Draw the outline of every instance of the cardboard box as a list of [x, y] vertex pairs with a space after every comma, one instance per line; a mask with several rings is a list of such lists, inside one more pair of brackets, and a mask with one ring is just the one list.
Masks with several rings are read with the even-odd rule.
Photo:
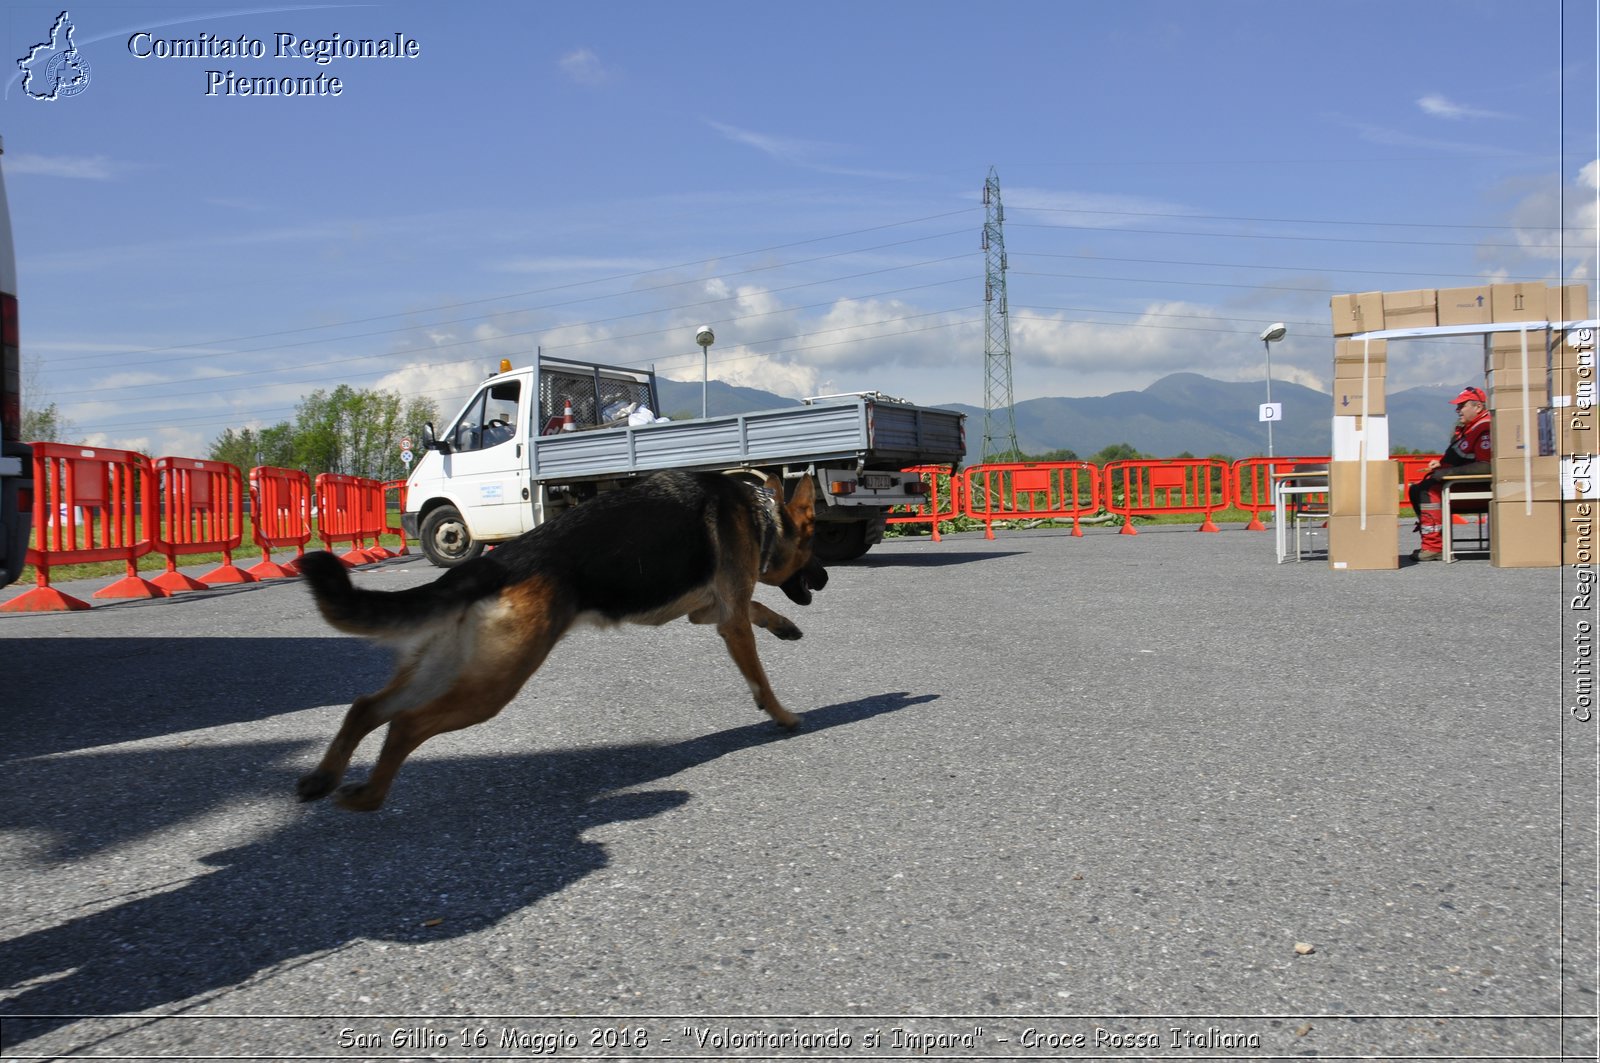
[[1600, 529], [1600, 503], [1588, 501], [1563, 503], [1562, 510], [1563, 565], [1592, 565], [1600, 562], [1600, 549], [1597, 549], [1596, 534]]
[[[1541, 409], [1550, 405], [1544, 375], [1534, 376], [1531, 387], [1525, 388], [1517, 386], [1513, 383], [1494, 386], [1489, 389], [1489, 401], [1488, 406], [1492, 414], [1496, 414], [1503, 410]], [[1512, 374], [1510, 379], [1515, 380], [1521, 374]]]
[[1549, 363], [1550, 355], [1548, 348], [1551, 333], [1546, 329], [1531, 329], [1526, 331], [1490, 333], [1489, 347], [1486, 359], [1486, 369], [1491, 371], [1503, 368], [1522, 367], [1524, 358], [1524, 337], [1526, 337], [1526, 362], [1530, 369], [1542, 372]]
[[1336, 414], [1333, 418], [1333, 431], [1331, 459], [1335, 461], [1386, 460], [1390, 457], [1389, 429], [1386, 414], [1365, 417]]
[[1336, 296], [1331, 299], [1331, 310], [1333, 322], [1333, 335], [1341, 336], [1383, 329], [1383, 292], [1375, 291], [1356, 294]]
[[1597, 375], [1593, 366], [1566, 367], [1556, 366], [1548, 370], [1548, 383], [1552, 407], [1561, 408], [1577, 406], [1593, 407], [1597, 396]]
[[1373, 365], [1386, 367], [1388, 359], [1388, 348], [1386, 339], [1366, 340], [1339, 339], [1335, 341], [1334, 362], [1335, 366], [1352, 366]]
[[1491, 286], [1491, 316], [1494, 323], [1547, 320], [1548, 304], [1547, 288], [1542, 282], [1496, 284]]
[[1438, 289], [1438, 325], [1465, 325], [1490, 323], [1492, 319], [1491, 291], [1489, 286]]
[[1435, 288], [1395, 292], [1385, 292], [1382, 297], [1384, 329], [1392, 329], [1438, 326], [1438, 292]]
[[1497, 389], [1506, 390], [1546, 390], [1549, 380], [1548, 371], [1541, 365], [1530, 364], [1525, 371], [1519, 360], [1507, 366], [1488, 369], [1486, 374], [1485, 387], [1491, 393]]
[[1594, 319], [1589, 307], [1588, 288], [1586, 284], [1572, 284], [1561, 286], [1550, 285], [1547, 289], [1547, 318], [1552, 321], [1577, 321]]
[[1492, 566], [1504, 568], [1551, 567], [1559, 566], [1562, 553], [1562, 503], [1554, 501], [1502, 501], [1497, 498], [1491, 505], [1490, 529]]
[[1563, 489], [1561, 459], [1553, 455], [1533, 457], [1527, 464], [1520, 460], [1492, 464], [1494, 501], [1501, 502], [1525, 501], [1531, 498], [1535, 502], [1561, 501]]
[[1328, 524], [1329, 560], [1330, 568], [1341, 571], [1398, 569], [1399, 565], [1399, 519], [1392, 515], [1369, 515], [1364, 518], [1357, 516], [1330, 516]]
[[[1330, 514], [1334, 516], [1359, 516], [1364, 513], [1368, 515], [1397, 516], [1399, 511], [1399, 465], [1393, 461], [1382, 459], [1365, 461], [1337, 461], [1329, 463], [1329, 488]], [[1364, 482], [1365, 497], [1361, 494]]]
[[1492, 412], [1491, 443], [1493, 461], [1520, 459], [1523, 453], [1531, 448], [1534, 456], [1556, 453], [1555, 431], [1555, 418], [1552, 409], [1535, 407], [1525, 411], [1521, 406], [1506, 406]]
[[1385, 390], [1385, 378], [1380, 375], [1368, 376], [1336, 377], [1333, 382], [1333, 414], [1338, 415], [1362, 415], [1372, 417], [1386, 415]]

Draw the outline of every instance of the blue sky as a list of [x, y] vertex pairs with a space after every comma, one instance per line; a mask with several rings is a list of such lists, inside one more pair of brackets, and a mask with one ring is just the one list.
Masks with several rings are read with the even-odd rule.
[[[500, 357], [525, 364], [538, 349], [699, 379], [695, 325], [714, 325], [713, 376], [790, 395], [871, 388], [926, 402], [983, 402], [983, 183], [992, 165], [1002, 181], [1016, 399], [1135, 390], [1174, 370], [1239, 381], [1264, 378], [1262, 327], [1285, 320], [1290, 336], [1273, 350], [1273, 376], [1326, 389], [1331, 370], [1330, 295], [1353, 291], [1465, 286], [1493, 279], [1592, 281], [1596, 265], [1596, 20], [1593, 0], [945, 2], [667, 3], [72, 4], [67, 10], [90, 81], [79, 94], [42, 102], [25, 93], [15, 61], [48, 36], [62, 6], [12, 0], [0, 23], [8, 74], [0, 116], [21, 286], [22, 342], [36, 403], [55, 402], [90, 443], [200, 456], [220, 430], [288, 420], [303, 394], [342, 383], [433, 395], [446, 417]], [[1390, 387], [1461, 383], [1478, 371], [1475, 350], [1457, 340], [1394, 351]], [[415, 58], [277, 58], [277, 37], [416, 41]], [[208, 96], [211, 69], [241, 78], [339, 78], [340, 95]], [[266, 57], [136, 55], [240, 37], [263, 44]]]

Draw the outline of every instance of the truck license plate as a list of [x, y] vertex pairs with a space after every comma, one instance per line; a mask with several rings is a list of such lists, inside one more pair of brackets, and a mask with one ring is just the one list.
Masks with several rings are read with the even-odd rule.
[[861, 484], [865, 489], [874, 490], [887, 490], [893, 486], [893, 476], [886, 473], [862, 473], [861, 478]]

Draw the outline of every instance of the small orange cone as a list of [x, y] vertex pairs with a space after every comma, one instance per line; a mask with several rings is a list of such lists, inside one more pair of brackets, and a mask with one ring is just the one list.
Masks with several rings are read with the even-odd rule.
[[560, 429], [563, 432], [571, 432], [577, 430], [574, 419], [570, 400], [566, 400], [564, 407]]

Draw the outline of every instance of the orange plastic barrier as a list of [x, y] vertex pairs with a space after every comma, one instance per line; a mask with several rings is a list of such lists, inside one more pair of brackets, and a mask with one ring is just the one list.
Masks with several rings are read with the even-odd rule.
[[[262, 549], [262, 561], [247, 571], [258, 580], [294, 577], [299, 575], [298, 560], [312, 536], [310, 477], [302, 471], [273, 467], [256, 467], [249, 472], [253, 542]], [[272, 560], [271, 550], [292, 548], [297, 550], [297, 558], [283, 565]]]
[[[909, 473], [918, 473], [928, 485], [928, 492], [921, 503], [891, 507], [886, 517], [886, 524], [929, 524], [933, 542], [943, 541], [938, 527], [940, 522], [953, 519], [960, 513], [961, 480], [955, 477], [947, 465], [910, 467], [901, 471]], [[405, 497], [402, 492], [402, 509]]]
[[[385, 510], [382, 525], [383, 534], [397, 536], [400, 540], [399, 550], [393, 551], [385, 550], [386, 556], [408, 556], [410, 552], [404, 531], [398, 516], [404, 513], [407, 496], [407, 480], [396, 480], [383, 483], [384, 492]], [[388, 524], [388, 514], [387, 497], [389, 492], [394, 492], [398, 500], [393, 511], [396, 517], [395, 524]]]
[[[165, 456], [153, 465], [159, 482], [160, 515], [153, 539], [154, 549], [167, 557], [166, 572], [152, 582], [171, 593], [204, 589], [215, 585], [257, 582], [255, 577], [233, 565], [232, 552], [243, 540], [243, 478], [236, 466], [222, 462]], [[195, 579], [177, 571], [178, 555], [222, 552], [223, 565]]]
[[1137, 514], [1147, 516], [1167, 513], [1204, 513], [1200, 532], [1216, 532], [1220, 530], [1210, 518], [1213, 511], [1226, 508], [1230, 497], [1228, 464], [1219, 460], [1201, 459], [1171, 459], [1167, 460], [1129, 460], [1109, 462], [1103, 469], [1103, 494], [1106, 510], [1125, 516], [1121, 534], [1138, 534], [1130, 519]]
[[53, 443], [32, 443], [34, 470], [33, 524], [35, 545], [28, 549], [25, 560], [36, 568], [36, 587], [0, 606], [0, 611], [21, 612], [89, 609], [88, 603], [49, 587], [49, 573], [52, 566], [91, 562], [122, 561], [127, 565], [126, 577], [95, 593], [94, 598], [165, 598], [168, 592], [137, 575], [137, 559], [152, 550], [153, 542], [143, 523], [156, 513], [156, 482], [149, 458], [136, 452]]
[[350, 543], [351, 549], [339, 557], [348, 565], [358, 565], [381, 559], [363, 546], [369, 536], [375, 540], [383, 525], [383, 484], [378, 481], [341, 474], [325, 474], [317, 475], [314, 481], [317, 515], [317, 535], [329, 551], [338, 543]]
[[1260, 518], [1261, 513], [1274, 508], [1272, 475], [1290, 473], [1298, 465], [1327, 465], [1330, 459], [1323, 457], [1308, 457], [1249, 458], [1235, 462], [1230, 471], [1232, 488], [1231, 507], [1249, 512], [1252, 517], [1245, 530], [1267, 530]]
[[997, 520], [1030, 519], [1072, 520], [1074, 536], [1082, 536], [1080, 518], [1094, 515], [1101, 507], [1101, 477], [1095, 465], [1082, 462], [1058, 462], [1054, 463], [1001, 463], [973, 466], [964, 471], [962, 489], [966, 517], [985, 522], [985, 538], [994, 539], [993, 522]]

